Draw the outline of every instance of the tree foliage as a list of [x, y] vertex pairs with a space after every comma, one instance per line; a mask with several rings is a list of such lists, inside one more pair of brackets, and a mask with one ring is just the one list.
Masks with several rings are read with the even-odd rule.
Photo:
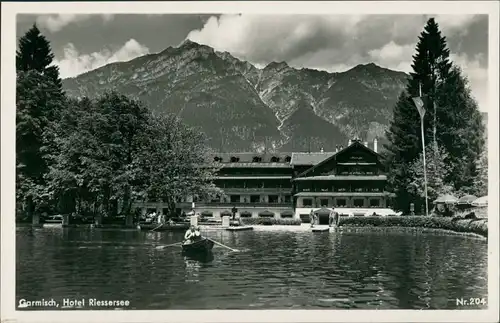
[[63, 118], [70, 129], [59, 141], [61, 152], [57, 157], [57, 161], [51, 169], [49, 187], [52, 195], [58, 197], [59, 206], [66, 212], [109, 215], [126, 214], [130, 213], [133, 202], [149, 200], [166, 202], [172, 212], [176, 204], [186, 195], [206, 194], [214, 189], [212, 182], [214, 167], [203, 168], [198, 166], [207, 161], [206, 148], [201, 134], [187, 127], [171, 115], [154, 116], [139, 102], [117, 93], [111, 92], [93, 100], [85, 99], [73, 101], [73, 111]]
[[57, 135], [59, 122], [59, 116], [65, 105], [65, 99], [54, 82], [52, 78], [33, 70], [26, 72], [18, 72], [16, 86], [16, 173], [17, 197], [20, 202], [27, 203], [27, 210], [29, 214], [47, 203], [47, 197], [44, 193], [45, 179], [51, 161], [51, 157], [57, 150], [54, 140]]
[[[427, 185], [428, 203], [431, 203], [441, 195], [451, 193], [453, 189], [449, 184], [447, 186], [446, 179], [450, 172], [450, 168], [445, 161], [449, 156], [445, 149], [432, 143], [426, 146], [426, 167]], [[420, 154], [418, 158], [409, 166], [409, 177], [411, 181], [408, 186], [407, 190], [421, 198], [425, 198], [424, 166], [423, 161], [423, 154]]]
[[[443, 161], [450, 170], [443, 180], [447, 186], [451, 186], [455, 190], [473, 187], [474, 179], [477, 175], [476, 162], [484, 146], [484, 128], [476, 102], [471, 97], [466, 78], [461, 75], [461, 71], [450, 62], [445, 37], [441, 35], [438, 24], [431, 17], [420, 36], [413, 59], [412, 70], [406, 89], [400, 96], [394, 108], [393, 119], [387, 132], [388, 143], [385, 147], [388, 153], [387, 168], [392, 170], [389, 174], [389, 184], [396, 195], [396, 208], [407, 211], [411, 202], [422, 203], [421, 196], [416, 190], [408, 190], [415, 182], [416, 174], [409, 171], [421, 154], [422, 148], [420, 117], [411, 97], [422, 96], [425, 105], [424, 130], [425, 143], [439, 146], [447, 153]], [[431, 165], [427, 168], [437, 174], [437, 169], [431, 170]]]

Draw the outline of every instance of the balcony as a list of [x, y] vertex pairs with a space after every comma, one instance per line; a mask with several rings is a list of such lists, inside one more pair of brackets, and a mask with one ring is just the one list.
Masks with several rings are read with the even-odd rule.
[[286, 193], [290, 194], [292, 190], [292, 188], [291, 187], [285, 188], [233, 188], [223, 188], [221, 187], [225, 194], [250, 194], [254, 193], [258, 194], [263, 193], [279, 193], [286, 194]]
[[246, 207], [244, 208], [253, 207], [289, 207], [293, 206], [291, 201], [289, 202], [272, 203], [260, 202], [199, 202], [194, 205], [197, 207], [223, 207], [232, 208], [233, 206], [240, 207]]

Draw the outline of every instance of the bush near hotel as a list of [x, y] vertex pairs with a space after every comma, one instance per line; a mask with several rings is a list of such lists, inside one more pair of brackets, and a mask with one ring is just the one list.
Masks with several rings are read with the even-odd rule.
[[241, 220], [242, 224], [247, 225], [301, 225], [302, 221], [299, 219], [285, 219], [265, 218], [242, 218]]
[[456, 232], [473, 233], [486, 237], [488, 236], [488, 224], [487, 219], [465, 219], [457, 217], [437, 217], [415, 216], [403, 216], [379, 217], [370, 216], [366, 217], [341, 217], [339, 224], [340, 226], [357, 227], [406, 227], [423, 228], [448, 230]]

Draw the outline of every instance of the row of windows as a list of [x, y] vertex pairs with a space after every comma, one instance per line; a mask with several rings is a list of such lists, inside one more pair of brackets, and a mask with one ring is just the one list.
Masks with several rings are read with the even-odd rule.
[[298, 187], [297, 191], [300, 192], [382, 192], [384, 188], [378, 187], [374, 187], [370, 188], [364, 187], [335, 187], [331, 186], [333, 187], [314, 188], [308, 187]]
[[[355, 207], [363, 207], [365, 206], [364, 201], [364, 199], [353, 199], [352, 202], [352, 206]], [[347, 199], [343, 199], [339, 198], [341, 199], [336, 199], [336, 203], [335, 207], [346, 207], [348, 206], [347, 201]], [[369, 207], [378, 207], [382, 204], [380, 204], [380, 199], [370, 199], [369, 202]], [[313, 207], [313, 199], [303, 199], [302, 202], [303, 207]], [[329, 199], [320, 199], [319, 201], [320, 207], [327, 207], [331, 206], [329, 202]]]
[[269, 204], [277, 203], [275, 204], [282, 203], [291, 203], [291, 195], [286, 195], [282, 196], [276, 195], [253, 195], [247, 196], [235, 195], [231, 195], [222, 199], [217, 197], [211, 200], [211, 202], [242, 203], [271, 203]]
[[[270, 162], [276, 163], [282, 161], [286, 162], [290, 162], [291, 161], [291, 157], [290, 156], [286, 156], [283, 160], [281, 157], [273, 156], [272, 158], [271, 156]], [[235, 163], [236, 162], [240, 162], [240, 157], [235, 156], [231, 156], [233, 157], [230, 157], [229, 162]], [[262, 157], [258, 156], [254, 156], [251, 161], [255, 163], [262, 162]], [[222, 162], [224, 161], [222, 157], [217, 156], [213, 158], [215, 162]]]

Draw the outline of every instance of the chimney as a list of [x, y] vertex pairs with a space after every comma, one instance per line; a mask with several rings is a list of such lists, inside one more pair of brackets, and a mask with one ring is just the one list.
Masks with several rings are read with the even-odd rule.
[[324, 149], [322, 147], [320, 151], [322, 154], [324, 151]]
[[348, 145], [349, 147], [352, 143], [352, 140], [350, 139], [349, 138]]
[[335, 152], [338, 152], [339, 148], [339, 147], [337, 144], [335, 147]]
[[366, 141], [365, 140], [364, 144], [367, 148], [368, 146], [368, 142]]
[[373, 142], [373, 149], [375, 152], [379, 152], [377, 151], [378, 149], [378, 142], [376, 137]]

